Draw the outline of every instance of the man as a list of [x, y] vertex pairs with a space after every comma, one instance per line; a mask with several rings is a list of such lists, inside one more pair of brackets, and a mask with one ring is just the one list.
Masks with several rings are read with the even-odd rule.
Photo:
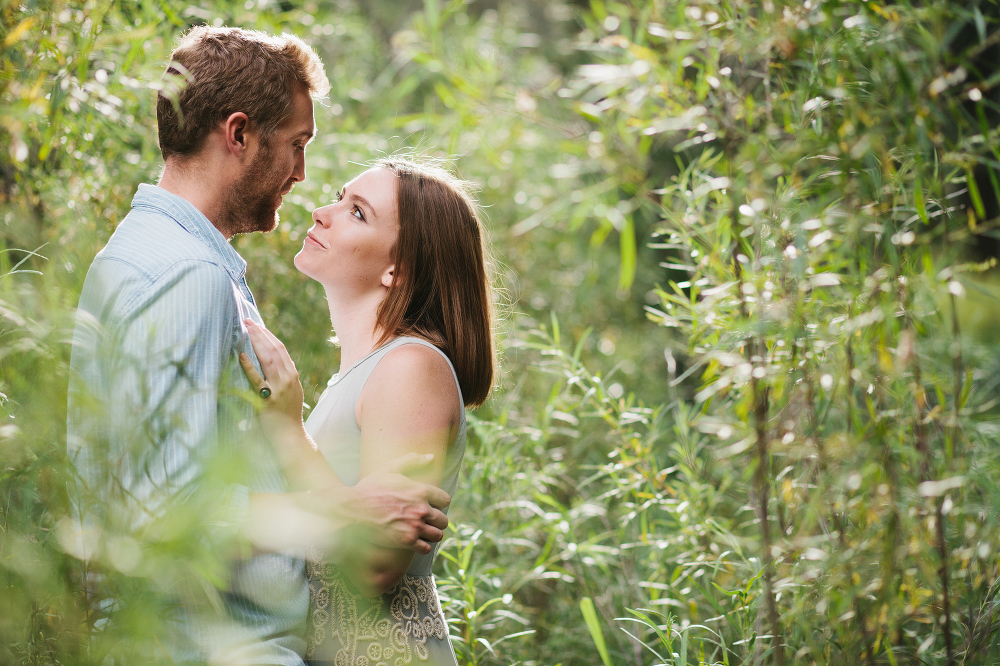
[[261, 435], [252, 404], [238, 396], [251, 388], [235, 361], [241, 351], [253, 356], [244, 321], [262, 322], [244, 276], [246, 263], [228, 243], [234, 234], [274, 230], [283, 196], [305, 177], [304, 150], [315, 133], [312, 96], [324, 96], [330, 88], [318, 56], [300, 39], [229, 28], [198, 27], [187, 33], [173, 54], [167, 79], [184, 81], [171, 93], [170, 80], [157, 101], [159, 142], [165, 165], [158, 186], [140, 185], [129, 213], [90, 267], [81, 298], [72, 356], [68, 443], [82, 480], [78, 511], [85, 524], [155, 540], [177, 514], [229, 526], [241, 514], [256, 547], [254, 556], [234, 560], [226, 586], [218, 594], [222, 611], [208, 614], [184, 605], [168, 621], [177, 629], [163, 649], [169, 661], [300, 665], [308, 600], [303, 561], [287, 553], [291, 545], [330, 541], [340, 528], [358, 524], [372, 526], [385, 544], [429, 553], [429, 542], [440, 540], [448, 519], [431, 504], [446, 505], [447, 494], [391, 473], [375, 475], [350, 488], [334, 487], [309, 495], [288, 493], [274, 455]]

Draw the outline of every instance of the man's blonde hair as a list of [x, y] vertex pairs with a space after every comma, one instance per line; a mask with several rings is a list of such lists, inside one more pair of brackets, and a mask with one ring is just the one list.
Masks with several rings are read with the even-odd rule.
[[[294, 94], [301, 89], [316, 97], [325, 96], [331, 88], [322, 63], [313, 49], [299, 38], [289, 34], [276, 36], [257, 31], [223, 27], [198, 26], [186, 33], [173, 53], [165, 77], [168, 82], [158, 96], [157, 109], [159, 144], [163, 158], [194, 155], [201, 148], [206, 137], [232, 113], [243, 112], [249, 117], [251, 129], [260, 133], [265, 144], [273, 133], [291, 114]], [[169, 79], [180, 81], [179, 92], [170, 93]]]

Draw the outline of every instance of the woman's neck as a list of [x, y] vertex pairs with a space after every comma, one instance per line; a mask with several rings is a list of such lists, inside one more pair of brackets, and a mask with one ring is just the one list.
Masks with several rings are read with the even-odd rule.
[[341, 347], [340, 371], [343, 372], [374, 349], [380, 335], [377, 329], [377, 310], [384, 296], [383, 292], [357, 297], [346, 297], [329, 288], [326, 289], [332, 325]]

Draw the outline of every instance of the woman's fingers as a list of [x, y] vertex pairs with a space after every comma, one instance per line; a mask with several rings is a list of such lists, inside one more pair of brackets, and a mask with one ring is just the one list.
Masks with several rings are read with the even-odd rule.
[[262, 325], [246, 318], [245, 323], [254, 350], [264, 374], [263, 378], [255, 370], [252, 376], [246, 367], [252, 367], [249, 358], [240, 360], [252, 383], [255, 377], [260, 379], [254, 386], [259, 389], [266, 384], [268, 388], [266, 400], [267, 409], [273, 412], [286, 414], [295, 421], [300, 422], [302, 414], [302, 390], [297, 371], [283, 344]]
[[291, 381], [290, 376], [294, 371], [294, 367], [289, 369], [288, 364], [282, 360], [282, 356], [264, 333], [265, 329], [248, 321], [248, 328], [252, 345], [266, 377], [272, 383], [283, 383]]
[[249, 357], [246, 353], [239, 353], [239, 361], [250, 383], [256, 390], [263, 386], [266, 383], [264, 377], [257, 371]]
[[265, 327], [257, 327], [260, 331], [263, 336], [268, 339], [274, 349], [284, 351], [285, 348], [283, 344], [270, 330]]
[[269, 350], [269, 352], [272, 356], [273, 363], [287, 373], [297, 375], [297, 370], [293, 361], [287, 351], [283, 343], [272, 333], [265, 328], [256, 327], [261, 330], [261, 334], [266, 338]]
[[284, 371], [297, 372], [294, 364], [283, 344], [277, 337], [266, 328], [248, 319], [246, 323], [253, 347], [266, 371], [272, 367]]
[[251, 320], [246, 320], [247, 328], [254, 350], [258, 357], [263, 363], [266, 359], [269, 363], [273, 361], [274, 351], [274, 347], [273, 343], [266, 334], [266, 328], [256, 324]]

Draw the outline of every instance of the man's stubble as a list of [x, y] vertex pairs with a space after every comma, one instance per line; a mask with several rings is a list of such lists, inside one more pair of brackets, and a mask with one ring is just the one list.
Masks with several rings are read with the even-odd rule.
[[269, 232], [275, 229], [279, 220], [277, 210], [281, 203], [281, 194], [293, 184], [287, 180], [276, 181], [272, 167], [273, 153], [269, 142], [263, 144], [252, 162], [241, 177], [225, 191], [221, 218], [216, 225], [228, 235], [257, 232]]

